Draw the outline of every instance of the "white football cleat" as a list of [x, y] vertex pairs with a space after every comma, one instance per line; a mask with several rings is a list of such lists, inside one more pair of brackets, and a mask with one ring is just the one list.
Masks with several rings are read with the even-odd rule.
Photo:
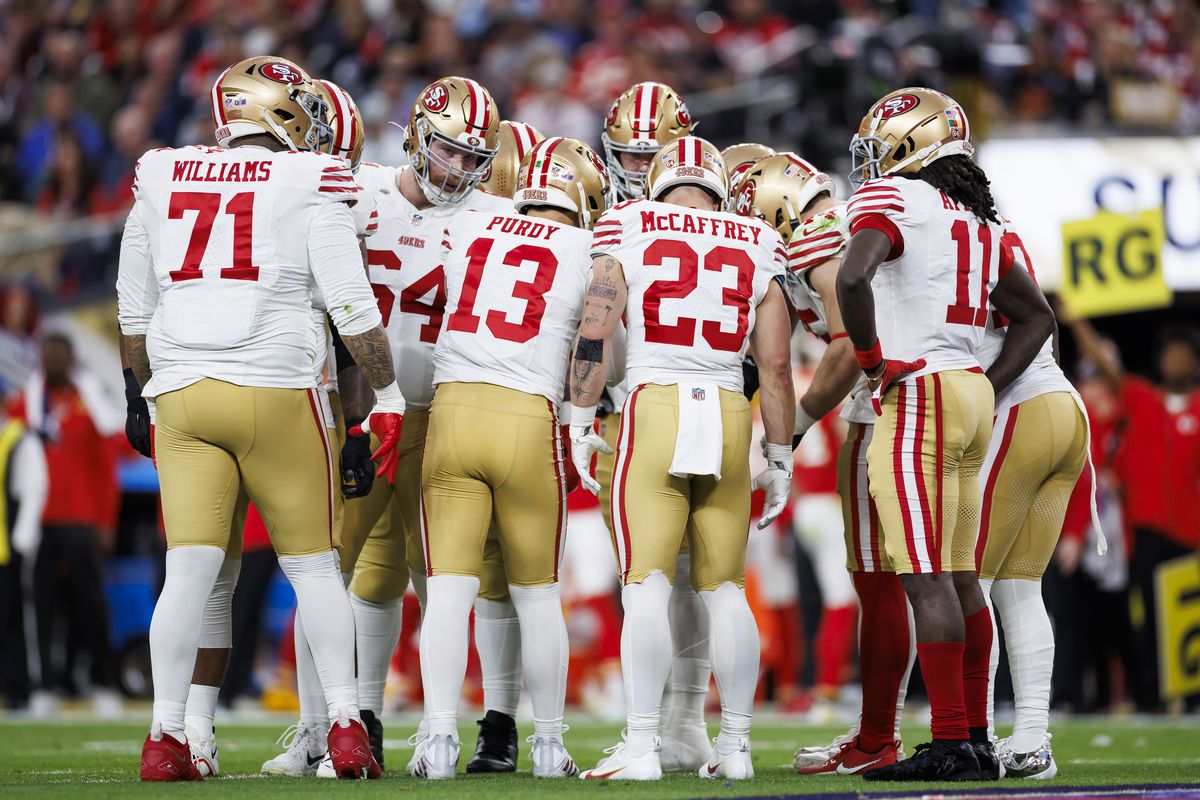
[[260, 770], [264, 774], [295, 777], [310, 776], [315, 774], [319, 765], [326, 756], [327, 742], [326, 733], [322, 726], [302, 726], [298, 724], [289, 727], [276, 742], [285, 748], [285, 752], [265, 762]]
[[624, 740], [604, 751], [608, 756], [600, 761], [595, 768], [581, 772], [579, 778], [589, 780], [639, 780], [646, 781], [662, 779], [662, 770], [658, 751], [660, 742], [656, 736], [654, 747], [641, 756], [632, 756], [628, 751]]
[[428, 737], [420, 743], [414, 757], [415, 764], [410, 763], [409, 775], [430, 780], [455, 779], [461, 747], [459, 740], [454, 736], [443, 734]]
[[414, 751], [406, 767], [406, 772], [410, 775], [421, 757], [425, 743], [428, 739], [427, 722], [423, 718], [416, 732], [408, 737], [407, 743], [413, 747]]
[[857, 738], [859, 731], [857, 724], [850, 731], [835, 738], [831, 743], [825, 745], [801, 747], [794, 752], [793, 766], [798, 771], [804, 767], [821, 765], [827, 762], [847, 744], [853, 741]]
[[732, 750], [724, 752], [719, 743], [714, 746], [712, 756], [708, 762], [698, 770], [699, 777], [709, 779], [746, 780], [755, 777], [750, 755], [748, 741], [744, 739], [739, 739]]
[[526, 741], [533, 744], [531, 752], [534, 776], [541, 778], [553, 778], [574, 777], [580, 774], [580, 770], [566, 750], [561, 737], [552, 738], [539, 736], [529, 736]]
[[202, 777], [215, 777], [219, 775], [218, 751], [215, 739], [215, 732], [212, 737], [201, 739], [199, 733], [190, 726], [186, 726], [185, 731], [191, 755], [192, 762]]
[[702, 723], [665, 730], [662, 735], [659, 754], [661, 767], [664, 773], [684, 772], [694, 773], [709, 760], [712, 754], [712, 748], [706, 725]]

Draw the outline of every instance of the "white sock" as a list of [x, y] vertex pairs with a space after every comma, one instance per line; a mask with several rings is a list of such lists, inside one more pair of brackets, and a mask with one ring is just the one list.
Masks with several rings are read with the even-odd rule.
[[669, 620], [670, 583], [663, 573], [654, 571], [640, 583], [625, 585], [622, 590], [622, 602], [625, 615], [621, 637], [621, 657], [627, 716], [626, 746], [633, 757], [642, 756], [654, 747], [654, 740], [659, 735], [662, 695], [671, 664], [672, 647]]
[[995, 702], [995, 684], [999, 661], [999, 628], [996, 615], [991, 596], [991, 588], [994, 580], [980, 577], [979, 583], [992, 624], [993, 639], [989, 659], [988, 691], [987, 706], [988, 734], [990, 739], [995, 739], [995, 722], [994, 718]]
[[399, 641], [402, 618], [401, 600], [397, 598], [381, 603], [373, 603], [363, 599], [351, 592], [349, 596], [354, 616], [356, 635], [358, 675], [358, 696], [360, 708], [371, 711], [377, 715], [382, 714], [384, 694], [391, 660]]
[[535, 587], [509, 586], [509, 593], [520, 620], [520, 643], [533, 710], [535, 735], [561, 740], [569, 655], [569, 642], [561, 605], [559, 584], [554, 583]]
[[201, 625], [206, 605], [196, 602], [197, 598], [208, 598], [224, 561], [224, 553], [220, 548], [208, 546], [182, 546], [169, 549], [166, 554], [164, 585], [155, 606], [149, 633], [154, 691], [153, 722], [182, 742], [185, 738], [184, 732], [187, 697], [194, 668]]
[[669, 605], [669, 618], [673, 649], [673, 660], [662, 702], [662, 729], [665, 735], [670, 735], [678, 728], [705, 724], [704, 710], [711, 671], [709, 656], [709, 616], [703, 600], [691, 585], [690, 556], [682, 553], [678, 559]]
[[912, 607], [906, 597], [905, 601], [908, 624], [910, 649], [907, 666], [898, 689], [895, 719], [894, 739], [901, 742], [901, 726], [907, 691], [913, 668], [916, 662], [917, 644], [915, 618]]
[[1015, 752], [1031, 752], [1041, 746], [1048, 731], [1049, 703], [1055, 645], [1053, 632], [1042, 596], [1040, 582], [1020, 579], [999, 579], [992, 586], [992, 597], [1004, 628], [1015, 699], [1015, 719], [1010, 745]]
[[466, 668], [469, 643], [469, 621], [471, 608], [481, 585], [477, 576], [440, 575], [428, 579], [428, 604], [420, 635], [420, 662], [425, 695], [425, 708], [431, 736], [450, 735], [457, 740], [457, 709]]
[[419, 606], [421, 619], [425, 618], [424, 617], [427, 601], [427, 573], [423, 570], [415, 570], [409, 569], [409, 575], [410, 583], [417, 598]]
[[185, 706], [185, 725], [195, 731], [201, 740], [214, 737], [214, 719], [218, 701], [220, 687], [192, 683], [189, 688]]
[[300, 723], [302, 727], [323, 727], [327, 725], [328, 714], [324, 692], [304, 627], [302, 615], [297, 611], [294, 621], [294, 644], [295, 648], [297, 688], [300, 710]]
[[343, 711], [350, 718], [358, 718], [357, 694], [354, 676], [354, 618], [333, 550], [301, 556], [279, 556], [279, 565], [292, 586], [297, 598], [297, 605], [324, 694], [328, 718], [333, 723]]
[[737, 747], [739, 740], [748, 739], [759, 670], [760, 646], [756, 622], [747, 602], [744, 590], [727, 581], [714, 590], [700, 592], [710, 614], [710, 656], [721, 702], [721, 721], [717, 744], [718, 749], [728, 751]]
[[480, 661], [485, 710], [494, 710], [514, 718], [520, 698], [522, 682], [522, 657], [521, 626], [513, 601], [503, 602], [477, 598], [475, 602], [475, 642]]

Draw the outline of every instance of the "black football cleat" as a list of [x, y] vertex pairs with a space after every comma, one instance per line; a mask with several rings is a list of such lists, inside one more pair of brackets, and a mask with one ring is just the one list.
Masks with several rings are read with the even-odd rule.
[[510, 773], [516, 771], [518, 756], [517, 732], [514, 718], [497, 711], [489, 710], [478, 723], [480, 728], [475, 751], [466, 768], [467, 774], [488, 773]]
[[384, 766], [383, 737], [383, 726], [381, 720], [370, 710], [360, 710], [360, 717], [367, 731], [371, 751], [381, 770]]
[[1004, 769], [997, 755], [994, 744], [990, 742], [977, 742], [972, 744], [972, 748], [976, 754], [979, 765], [980, 780], [997, 781], [1005, 776]]
[[863, 774], [864, 779], [870, 781], [971, 781], [982, 780], [978, 758], [971, 744], [966, 741], [936, 740], [930, 743], [918, 745], [911, 757], [888, 766], [868, 771]]

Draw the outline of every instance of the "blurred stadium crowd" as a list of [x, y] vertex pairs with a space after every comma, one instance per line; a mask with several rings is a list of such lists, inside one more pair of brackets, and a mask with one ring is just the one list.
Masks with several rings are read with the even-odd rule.
[[[119, 236], [137, 158], [151, 147], [212, 142], [209, 90], [221, 68], [247, 55], [274, 52], [348, 88], [366, 116], [368, 160], [403, 163], [401, 130], [418, 89], [440, 74], [467, 74], [487, 84], [506, 117], [598, 145], [604, 115], [614, 97], [636, 80], [662, 80], [683, 92], [704, 136], [722, 146], [746, 139], [797, 151], [833, 174], [846, 172], [846, 144], [864, 109], [887, 88], [916, 83], [944, 88], [963, 101], [982, 137], [1031, 131], [1063, 136], [1079, 129], [1193, 134], [1200, 131], [1200, 12], [1191, 0], [1106, 2], [1083, 0], [380, 0], [53, 0], [6, 6], [0, 19], [0, 272], [0, 380], [9, 410], [40, 433], [48, 469], [46, 512], [34, 544], [14, 540], [8, 563], [0, 559], [0, 682], [10, 708], [100, 687], [99, 707], [112, 709], [113, 687], [139, 694], [148, 673], [138, 636], [155, 597], [158, 545], [154, 482], [123, 443], [123, 405], [104, 394], [116, 358], [95, 343], [114, 333], [111, 307]], [[1196, 388], [1200, 349], [1191, 328], [1165, 333], [1153, 384], [1127, 377], [1116, 350], [1082, 321], [1067, 325], [1084, 360], [1074, 374], [1091, 411], [1104, 518], [1118, 545], [1105, 561], [1090, 557], [1087, 509], [1071, 515], [1047, 591], [1060, 632], [1055, 702], [1083, 711], [1128, 705], [1159, 710], [1153, 654], [1152, 566], [1200, 545], [1200, 395]], [[799, 501], [791, 529], [761, 535], [751, 559], [764, 644], [764, 697], [799, 712], [852, 693], [853, 598], [822, 598], [815, 539], [803, 536]], [[261, 530], [248, 552], [235, 605], [235, 658], [225, 689], [230, 702], [243, 693], [286, 707], [290, 603]], [[613, 583], [603, 581], [581, 594], [572, 620], [574, 701], [621, 712]], [[419, 697], [415, 645], [407, 615], [395, 696], [402, 705]], [[42, 314], [98, 305], [104, 324], [42, 325]], [[826, 458], [809, 451], [812, 469], [796, 472], [810, 494], [833, 491]], [[33, 653], [20, 646], [22, 557], [36, 622], [28, 625]], [[829, 427], [828, 453], [836, 451], [838, 430]], [[78, 652], [91, 673], [76, 679]], [[805, 449], [820, 448], [820, 437], [806, 437]]]

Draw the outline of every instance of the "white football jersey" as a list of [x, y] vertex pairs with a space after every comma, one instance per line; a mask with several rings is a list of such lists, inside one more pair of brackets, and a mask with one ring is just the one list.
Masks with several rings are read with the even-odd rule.
[[118, 311], [123, 334], [146, 335], [153, 376], [144, 391], [149, 398], [210, 377], [243, 386], [307, 388], [315, 386], [314, 365], [321, 359], [313, 322], [313, 289], [325, 296], [335, 323], [345, 335], [358, 335], [379, 324], [380, 318], [364, 275], [349, 201], [357, 200], [360, 190], [346, 162], [339, 157], [309, 152], [279, 152], [248, 146], [225, 150], [205, 147], [165, 148], [147, 152], [137, 163], [134, 188], [135, 202], [125, 225], [118, 278]]
[[[849, 239], [849, 229], [845, 214], [846, 204], [841, 203], [807, 219], [794, 234], [787, 247], [789, 276], [784, 285], [800, 323], [807, 330], [827, 343], [830, 341], [826, 319], [823, 298], [810, 283], [808, 273], [815, 267], [831, 259], [841, 258]], [[840, 414], [842, 419], [862, 424], [873, 424], [876, 420], [865, 375], [862, 375], [854, 386]]]
[[397, 179], [401, 171], [411, 167], [394, 168], [363, 162], [357, 176], [360, 185], [374, 195], [379, 215], [378, 228], [368, 241], [367, 258], [369, 277], [392, 349], [398, 383], [410, 409], [423, 410], [429, 407], [433, 394], [434, 348], [442, 328], [446, 301], [445, 278], [441, 260], [443, 231], [458, 214], [471, 209], [507, 213], [513, 210], [512, 201], [480, 190], [471, 191], [462, 204], [418, 209], [406, 200], [398, 189]]
[[517, 214], [470, 211], [457, 215], [447, 228], [445, 269], [448, 313], [434, 353], [434, 384], [449, 382], [488, 383], [546, 397], [555, 406], [562, 401], [571, 345], [577, 333], [590, 274], [591, 232], [567, 225]]
[[974, 214], [923, 180], [890, 176], [865, 182], [848, 201], [847, 214], [851, 235], [868, 226], [883, 231], [892, 240], [892, 249], [872, 281], [878, 337], [885, 357], [907, 361], [926, 359], [926, 366], [913, 376], [948, 370], [980, 368], [977, 355], [982, 345], [989, 313], [988, 296], [1000, 277], [1003, 225], [980, 221]]
[[[995, 405], [997, 414], [1010, 407], [1045, 394], [1062, 391], [1074, 393], [1074, 388], [1064, 375], [1054, 357], [1053, 348], [1053, 338], [1049, 336], [1027, 369], [1005, 389], [996, 396]], [[989, 369], [999, 356], [1007, 330], [1007, 321], [1001, 313], [993, 309], [989, 315], [988, 324], [979, 359], [984, 369]], [[1025, 246], [1011, 224], [1007, 224], [1001, 246], [1008, 252], [1003, 256], [1004, 262], [1024, 269], [1035, 277], [1034, 269]]]
[[627, 344], [626, 375], [630, 388], [648, 383], [673, 384], [705, 379], [733, 391], [743, 391], [742, 366], [759, 303], [763, 300], [773, 278], [785, 269], [786, 256], [780, 235], [763, 221], [719, 211], [704, 211], [658, 202], [635, 200], [613, 206], [595, 225], [592, 256], [610, 255], [621, 263], [628, 289], [626, 310]]

